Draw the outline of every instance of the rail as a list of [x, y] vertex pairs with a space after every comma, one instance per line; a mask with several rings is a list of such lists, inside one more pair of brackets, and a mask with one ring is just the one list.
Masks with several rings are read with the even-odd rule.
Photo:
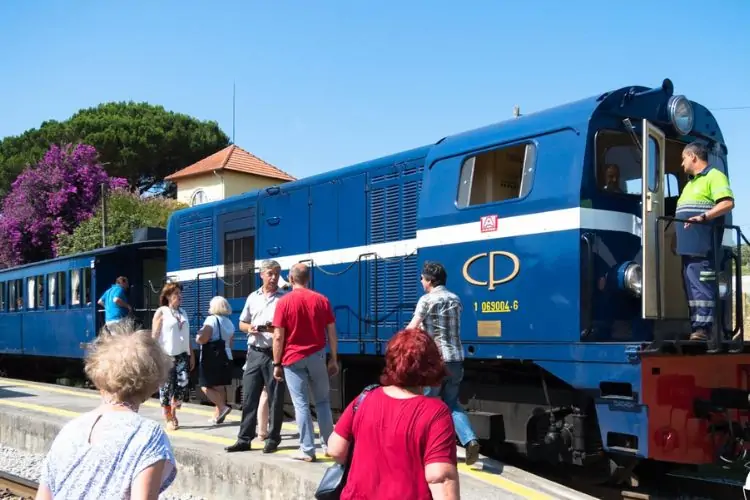
[[0, 492], [7, 492], [15, 496], [25, 499], [31, 499], [35, 498], [39, 487], [38, 483], [24, 479], [24, 478], [5, 472], [0, 471]]

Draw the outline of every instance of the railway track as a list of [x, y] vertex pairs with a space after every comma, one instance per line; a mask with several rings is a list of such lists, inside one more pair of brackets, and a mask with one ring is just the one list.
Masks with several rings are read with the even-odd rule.
[[0, 471], [0, 498], [3, 499], [17, 498], [24, 499], [34, 499], [38, 489], [38, 483], [33, 482], [9, 473]]

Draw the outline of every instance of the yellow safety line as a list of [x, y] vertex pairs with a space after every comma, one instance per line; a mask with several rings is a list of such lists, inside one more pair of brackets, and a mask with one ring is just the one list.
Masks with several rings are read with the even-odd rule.
[[80, 413], [68, 410], [43, 406], [35, 404], [4, 399], [0, 399], [0, 404], [1, 404], [18, 408], [30, 410], [62, 416], [74, 418], [79, 416]]
[[[0, 378], [0, 381], [7, 381], [12, 384], [23, 387], [33, 388], [38, 390], [93, 399], [100, 399], [99, 395], [89, 389], [72, 390], [58, 387], [54, 387], [12, 379]], [[178, 411], [190, 414], [211, 417], [215, 414], [211, 411], [197, 409], [184, 406]], [[282, 429], [297, 432], [297, 427], [295, 423], [282, 423]], [[240, 422], [242, 418], [235, 413], [227, 416], [225, 421]], [[143, 406], [151, 408], [160, 409], [161, 405], [152, 401], [146, 401]], [[313, 423], [315, 431], [319, 431], [317, 423]]]
[[515, 494], [530, 500], [553, 500], [553, 497], [529, 487], [503, 477], [501, 475], [474, 469], [464, 463], [459, 463], [458, 468], [459, 472], [465, 473], [478, 479]]
[[[463, 463], [458, 463], [458, 470], [475, 478], [530, 500], [553, 500], [553, 497], [503, 477], [499, 474], [475, 469]], [[87, 393], [85, 389], [77, 391], [0, 377], [0, 381], [6, 381], [17, 386], [33, 388], [44, 391], [98, 399], [99, 395], [91, 393]], [[0, 399], [0, 404], [51, 414], [75, 418], [82, 413], [73, 411], [29, 403]], [[178, 429], [174, 431], [166, 430], [169, 435], [200, 441], [228, 446], [234, 444], [235, 439]], [[200, 415], [213, 416], [212, 412], [183, 407], [180, 411]], [[273, 453], [277, 455], [292, 455], [298, 453], [297, 449], [281, 449]], [[323, 463], [332, 462], [331, 458], [321, 456], [316, 460]], [[296, 424], [284, 424], [284, 428], [288, 430], [296, 430]], [[146, 403], [145, 406], [160, 408], [160, 405], [153, 403]], [[234, 421], [238, 421], [239, 417], [234, 417]]]

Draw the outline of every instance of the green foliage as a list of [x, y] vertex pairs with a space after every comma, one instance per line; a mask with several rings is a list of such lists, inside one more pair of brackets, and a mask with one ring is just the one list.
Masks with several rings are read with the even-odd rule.
[[741, 249], [742, 273], [744, 275], [750, 275], [750, 246], [742, 244]]
[[229, 143], [229, 138], [214, 121], [201, 121], [186, 115], [165, 110], [162, 106], [131, 102], [111, 102], [79, 111], [66, 121], [46, 121], [37, 129], [31, 129], [18, 136], [5, 138], [0, 143], [0, 197], [4, 197], [13, 181], [28, 164], [33, 164], [39, 161], [52, 144], [76, 143], [81, 142], [94, 146], [99, 153], [99, 159], [110, 176], [126, 178], [130, 184], [142, 193], [161, 183], [164, 177], [226, 147]]
[[[156, 227], [165, 228], [170, 214], [186, 205], [165, 197], [154, 197], [144, 198], [123, 190], [117, 190], [108, 195], [106, 201], [107, 223], [107, 245], [110, 246], [132, 242], [133, 230], [144, 227]], [[101, 228], [102, 212], [100, 206], [95, 214], [76, 228], [73, 233], [61, 235], [57, 244], [58, 255], [67, 255], [95, 249], [101, 247]]]

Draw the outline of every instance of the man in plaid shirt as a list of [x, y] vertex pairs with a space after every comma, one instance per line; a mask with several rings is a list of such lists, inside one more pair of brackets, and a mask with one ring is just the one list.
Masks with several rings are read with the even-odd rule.
[[436, 262], [425, 262], [421, 275], [421, 282], [426, 294], [419, 299], [414, 315], [407, 328], [422, 328], [434, 339], [441, 352], [448, 374], [441, 387], [429, 388], [425, 391], [426, 395], [436, 397], [440, 396], [451, 410], [455, 428], [460, 441], [466, 450], [466, 462], [469, 466], [477, 461], [479, 453], [479, 446], [476, 435], [467, 416], [458, 401], [460, 383], [463, 378], [463, 349], [460, 337], [460, 320], [463, 307], [460, 298], [446, 288], [447, 274], [443, 265]]

